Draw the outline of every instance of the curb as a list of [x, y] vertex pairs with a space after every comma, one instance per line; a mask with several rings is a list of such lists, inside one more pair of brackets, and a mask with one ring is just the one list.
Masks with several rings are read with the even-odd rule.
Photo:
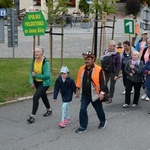
[[[12, 100], [0, 103], [0, 106], [2, 106], [14, 103], [19, 102], [25, 101], [26, 100], [30, 100], [34, 97], [32, 96], [25, 96], [27, 97], [22, 97], [15, 99], [17, 100]], [[53, 93], [53, 91], [48, 91], [47, 93], [48, 95]]]

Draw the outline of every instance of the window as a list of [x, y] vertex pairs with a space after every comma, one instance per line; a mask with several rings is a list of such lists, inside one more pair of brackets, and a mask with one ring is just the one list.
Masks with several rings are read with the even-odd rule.
[[33, 5], [36, 6], [41, 6], [41, 0], [33, 0]]

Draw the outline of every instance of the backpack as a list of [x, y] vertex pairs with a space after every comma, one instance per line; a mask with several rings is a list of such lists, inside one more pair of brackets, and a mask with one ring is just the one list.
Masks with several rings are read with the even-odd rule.
[[101, 64], [102, 68], [104, 71], [104, 72], [109, 73], [111, 73], [115, 71], [115, 57], [112, 58], [112, 56], [106, 56], [102, 59], [104, 60], [101, 60]]

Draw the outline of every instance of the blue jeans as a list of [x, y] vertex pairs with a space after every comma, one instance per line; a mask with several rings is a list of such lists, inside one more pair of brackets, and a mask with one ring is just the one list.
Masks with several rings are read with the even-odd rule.
[[146, 87], [146, 94], [149, 99], [150, 97], [150, 89]]
[[92, 103], [92, 105], [94, 108], [100, 121], [101, 122], [105, 122], [106, 118], [105, 120], [105, 115], [101, 101], [99, 101], [99, 99], [93, 102], [92, 102], [91, 98], [88, 97], [82, 94], [81, 101], [81, 105], [80, 109], [79, 118], [80, 127], [86, 129], [88, 124], [88, 119], [87, 108], [90, 103]]
[[62, 121], [63, 123], [65, 119], [70, 119], [69, 110], [69, 102], [63, 102], [62, 107]]

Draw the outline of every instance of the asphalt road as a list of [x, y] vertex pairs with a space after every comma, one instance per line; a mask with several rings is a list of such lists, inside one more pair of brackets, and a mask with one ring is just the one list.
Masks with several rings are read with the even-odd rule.
[[[61, 119], [61, 108], [62, 102], [60, 96], [57, 103], [53, 103], [51, 93], [49, 96], [53, 110], [52, 116], [45, 118], [42, 116], [46, 111], [41, 101], [39, 107], [36, 117], [35, 123], [31, 125], [27, 124], [26, 120], [31, 112], [32, 100], [28, 100], [10, 104], [0, 107], [0, 150], [70, 150], [150, 150], [150, 144], [149, 140], [150, 136], [150, 115], [147, 113], [150, 109], [150, 102], [140, 100], [138, 108], [122, 108], [122, 104], [124, 103], [124, 95], [121, 94], [124, 90], [121, 79], [119, 79], [116, 85], [116, 89], [114, 98], [111, 104], [104, 104], [104, 108], [108, 122], [106, 128], [103, 130], [98, 129], [99, 122], [95, 112], [91, 105], [88, 107], [89, 121], [88, 130], [86, 133], [80, 134], [75, 133], [75, 130], [79, 127], [78, 118], [80, 106], [80, 99], [74, 99], [70, 104], [71, 122], [65, 129], [60, 129], [58, 125]], [[82, 52], [85, 52], [91, 49], [93, 32], [92, 28], [88, 30], [81, 29], [78, 23], [75, 27], [71, 28], [69, 26], [64, 29], [64, 57], [77, 58], [81, 57]], [[19, 38], [19, 44], [17, 48], [15, 48], [15, 58], [28, 58], [32, 57], [33, 38], [24, 36], [20, 26], [18, 34]], [[128, 36], [124, 36], [123, 23], [123, 19], [118, 19], [116, 23], [114, 40], [117, 42], [128, 40]], [[5, 26], [5, 43], [0, 43], [1, 49], [0, 58], [12, 58], [13, 54], [12, 48], [7, 48], [7, 29]], [[41, 37], [41, 44], [45, 49], [45, 56], [49, 58], [49, 35], [47, 34]], [[54, 50], [53, 57], [60, 58], [60, 37], [56, 36], [54, 38]], [[111, 29], [106, 29], [106, 44], [111, 38]], [[58, 32], [59, 28], [54, 30]], [[141, 89], [141, 96], [143, 92]], [[137, 41], [140, 37], [139, 34]]]
[[[123, 88], [122, 84], [122, 80], [121, 78], [117, 81], [115, 95], [112, 104], [103, 104], [106, 115], [108, 122], [106, 128], [102, 130], [98, 128], [99, 121], [94, 110], [90, 104], [88, 108], [89, 119], [88, 132], [80, 134], [75, 133], [75, 131], [79, 125], [78, 121], [78, 117], [80, 105], [80, 99], [75, 99], [70, 103], [70, 107], [71, 123], [61, 130], [58, 125], [61, 120], [61, 107], [62, 103], [60, 95], [57, 102], [55, 103], [52, 102], [52, 94], [49, 95], [50, 102], [53, 109], [53, 115], [46, 118], [42, 116], [45, 112], [45, 109], [41, 101], [39, 107], [36, 117], [35, 123], [31, 124], [27, 124], [26, 120], [31, 111], [32, 104], [32, 100], [30, 100], [14, 103], [0, 107], [0, 149], [3, 150], [68, 150], [131, 150], [150, 150], [150, 144], [149, 140], [150, 136], [150, 115], [147, 113], [150, 109], [150, 102], [140, 100], [137, 108], [122, 108], [122, 104], [124, 103], [124, 95], [122, 95]], [[143, 92], [141, 89], [141, 94]]]

